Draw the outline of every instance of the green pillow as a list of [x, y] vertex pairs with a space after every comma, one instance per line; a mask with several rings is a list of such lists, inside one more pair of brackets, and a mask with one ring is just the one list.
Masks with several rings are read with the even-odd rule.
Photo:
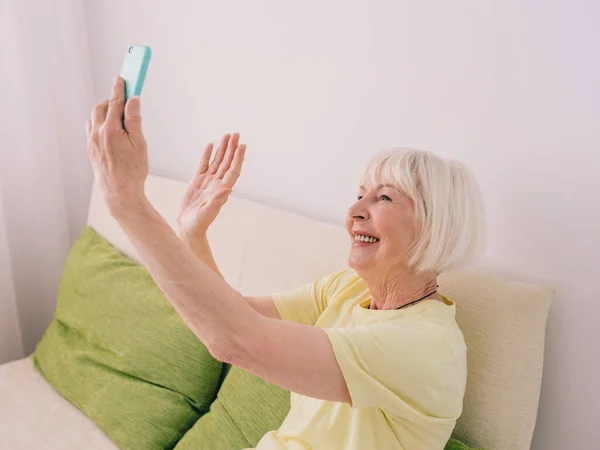
[[290, 408], [290, 397], [289, 392], [267, 382], [256, 376], [237, 367], [232, 367], [219, 390], [217, 398], [212, 405], [209, 413], [200, 418], [177, 445], [174, 450], [237, 450], [254, 447], [267, 432], [279, 428]]
[[[212, 405], [209, 413], [200, 418], [176, 446], [174, 450], [239, 450], [247, 448], [254, 448], [263, 436], [269, 431], [278, 429], [290, 409], [290, 401], [289, 392], [269, 383], [254, 375], [236, 367], [232, 367], [219, 390], [217, 398]], [[450, 439], [444, 450], [484, 450], [482, 449], [472, 449], [456, 439]]]
[[453, 438], [452, 437], [446, 445], [444, 450], [484, 450], [486, 449], [478, 448], [473, 448], [458, 440]]
[[207, 412], [216, 395], [222, 364], [213, 358], [205, 347], [187, 327], [143, 266], [120, 253], [116, 248], [90, 227], [85, 227], [70, 251], [62, 277], [54, 319], [37, 347], [33, 356], [37, 368], [56, 390], [73, 403], [95, 422], [121, 449], [159, 449], [172, 448], [201, 415]]

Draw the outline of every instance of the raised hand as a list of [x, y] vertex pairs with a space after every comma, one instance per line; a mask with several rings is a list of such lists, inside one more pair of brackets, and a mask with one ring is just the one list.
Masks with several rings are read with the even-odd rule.
[[182, 200], [177, 218], [179, 229], [179, 235], [184, 241], [191, 242], [205, 238], [208, 227], [215, 219], [231, 193], [233, 187], [240, 176], [246, 148], [243, 144], [239, 145], [239, 133], [231, 135], [227, 134], [223, 137], [212, 161], [213, 143], [208, 144], [204, 150], [198, 170], [190, 182]]
[[92, 110], [90, 119], [86, 121], [87, 146], [95, 177], [104, 195], [105, 200], [111, 212], [116, 205], [123, 207], [136, 203], [145, 196], [144, 184], [148, 174], [148, 161], [147, 144], [142, 129], [142, 119], [140, 111], [140, 97], [133, 97], [125, 101], [124, 79], [119, 76], [114, 81], [111, 98], [100, 103]]

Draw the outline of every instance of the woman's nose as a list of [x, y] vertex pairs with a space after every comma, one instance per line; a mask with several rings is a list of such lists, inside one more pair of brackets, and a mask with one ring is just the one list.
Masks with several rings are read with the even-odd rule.
[[368, 217], [368, 213], [366, 209], [367, 208], [364, 208], [361, 201], [359, 200], [350, 207], [348, 211], [348, 216], [353, 219], [356, 220], [364, 220]]

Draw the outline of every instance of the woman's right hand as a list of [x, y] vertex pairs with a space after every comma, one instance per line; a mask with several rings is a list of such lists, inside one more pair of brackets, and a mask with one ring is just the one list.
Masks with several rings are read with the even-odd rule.
[[239, 145], [239, 133], [231, 135], [227, 134], [223, 137], [220, 145], [216, 152], [212, 162], [210, 161], [213, 149], [213, 144], [208, 144], [204, 151], [199, 167], [195, 175], [189, 183], [181, 203], [177, 219], [177, 223], [179, 227], [179, 235], [185, 242], [193, 242], [205, 237], [208, 228], [217, 216], [221, 208], [227, 200], [234, 186], [240, 175], [246, 148], [243, 144]]

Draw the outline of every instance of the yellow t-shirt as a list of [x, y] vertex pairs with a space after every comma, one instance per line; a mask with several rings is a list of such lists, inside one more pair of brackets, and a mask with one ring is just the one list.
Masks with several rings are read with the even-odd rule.
[[301, 288], [273, 295], [275, 305], [283, 319], [323, 328], [329, 337], [333, 350], [348, 387], [352, 404], [320, 400], [292, 393], [290, 411], [279, 429], [266, 434], [257, 445], [256, 450], [443, 450], [461, 413], [466, 381], [466, 347], [463, 336], [455, 320], [455, 304], [444, 296], [444, 303], [434, 300], [426, 300], [401, 310], [367, 310], [371, 298], [367, 285], [353, 269], [347, 269], [319, 279]]

